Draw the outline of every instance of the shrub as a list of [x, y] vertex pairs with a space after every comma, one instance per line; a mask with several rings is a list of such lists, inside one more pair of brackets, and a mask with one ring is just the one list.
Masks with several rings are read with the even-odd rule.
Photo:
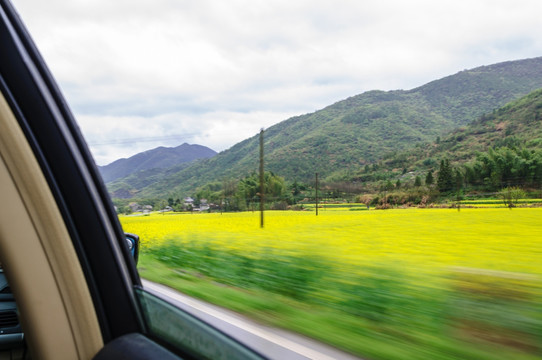
[[526, 195], [525, 191], [522, 189], [518, 187], [506, 187], [499, 192], [499, 196], [503, 201], [505, 205], [511, 208], [516, 206], [519, 200], [525, 197]]

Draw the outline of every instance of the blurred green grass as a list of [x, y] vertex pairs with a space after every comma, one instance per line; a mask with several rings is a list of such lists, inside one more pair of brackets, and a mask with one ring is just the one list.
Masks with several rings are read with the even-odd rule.
[[490, 272], [467, 268], [450, 268], [442, 274], [413, 276], [392, 262], [354, 268], [345, 264], [341, 267], [322, 257], [285, 254], [272, 250], [255, 256], [196, 242], [180, 242], [172, 240], [146, 250], [141, 255], [139, 269], [143, 277], [164, 284], [188, 294], [250, 316], [268, 324], [293, 330], [351, 352], [361, 357], [376, 359], [539, 359], [542, 353], [542, 313], [540, 309], [541, 287], [538, 277], [506, 272]]

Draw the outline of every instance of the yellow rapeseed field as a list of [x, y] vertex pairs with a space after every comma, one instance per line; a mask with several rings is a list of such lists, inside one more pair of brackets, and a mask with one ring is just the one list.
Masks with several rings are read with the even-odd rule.
[[337, 264], [367, 265], [392, 262], [408, 271], [424, 273], [446, 271], [453, 266], [457, 266], [542, 275], [542, 209], [538, 208], [492, 209], [406, 209], [379, 211], [328, 211], [321, 209], [318, 217], [313, 212], [269, 211], [265, 213], [265, 228], [259, 228], [259, 212], [230, 213], [174, 214], [152, 214], [148, 216], [120, 216], [124, 231], [140, 234], [143, 250], [168, 242], [186, 242], [207, 243], [215, 247], [234, 250], [253, 256], [270, 251], [293, 255], [306, 254], [326, 258]]
[[[140, 234], [142, 241], [142, 259], [154, 259], [143, 266], [144, 274], [149, 274], [150, 266], [167, 267], [167, 271], [153, 276], [153, 280], [163, 282], [200, 297], [333, 344], [366, 358], [383, 359], [535, 359], [542, 349], [542, 315], [539, 304], [542, 297], [542, 208], [413, 209], [371, 210], [335, 206], [320, 210], [318, 217], [313, 211], [269, 211], [265, 213], [265, 227], [260, 229], [260, 214], [256, 212], [233, 213], [153, 214], [149, 216], [124, 216], [120, 218], [125, 231]], [[297, 302], [286, 310], [282, 300], [275, 300], [277, 295]], [[222, 292], [242, 290], [238, 295]]]

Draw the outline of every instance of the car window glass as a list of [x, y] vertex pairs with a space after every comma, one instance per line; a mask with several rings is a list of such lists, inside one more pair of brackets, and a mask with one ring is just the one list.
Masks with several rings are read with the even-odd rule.
[[251, 351], [206, 323], [146, 291], [141, 289], [136, 289], [136, 296], [141, 306], [143, 317], [150, 336], [164, 341], [188, 354], [196, 358], [217, 359], [240, 359], [263, 359], [259, 355]]

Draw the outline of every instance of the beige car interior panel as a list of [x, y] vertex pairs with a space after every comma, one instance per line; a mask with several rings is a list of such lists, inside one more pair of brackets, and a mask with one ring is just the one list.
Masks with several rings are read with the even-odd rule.
[[96, 314], [84, 275], [62, 218], [52, 194], [28, 143], [11, 110], [4, 98], [0, 93], [0, 198], [2, 202], [0, 209], [0, 259], [16, 300], [20, 314], [22, 327], [33, 359], [90, 359], [104, 346]]

